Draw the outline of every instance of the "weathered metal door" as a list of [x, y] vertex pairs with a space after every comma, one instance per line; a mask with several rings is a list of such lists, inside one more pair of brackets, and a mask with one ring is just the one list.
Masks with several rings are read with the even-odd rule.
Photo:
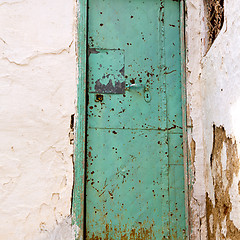
[[88, 0], [88, 92], [87, 149], [86, 200], [86, 239], [184, 239], [185, 233], [184, 185], [184, 177], [182, 147], [181, 81], [180, 53], [179, 0]]

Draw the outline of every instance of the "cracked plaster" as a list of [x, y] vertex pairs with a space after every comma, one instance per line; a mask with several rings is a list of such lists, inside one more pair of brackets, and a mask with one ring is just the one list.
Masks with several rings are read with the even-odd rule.
[[73, 178], [73, 169], [72, 162], [73, 146], [69, 140], [71, 115], [75, 113], [75, 107], [77, 70], [75, 49], [76, 13], [75, 0], [41, 1], [28, 0], [20, 1], [12, 1], [0, 1], [0, 75], [1, 87], [0, 100], [1, 104], [0, 109], [0, 132], [1, 137], [0, 158], [0, 239], [9, 240], [15, 239], [22, 240], [67, 240], [74, 239], [74, 229], [71, 225], [70, 213]]
[[[236, 149], [239, 159], [240, 135], [240, 126], [239, 128], [240, 116], [239, 112], [240, 106], [239, 94], [240, 78], [240, 69], [237, 59], [239, 59], [240, 23], [238, 8], [240, 1], [238, 0], [234, 1], [224, 0], [225, 17], [224, 24], [217, 38], [206, 54], [206, 39], [207, 35], [206, 24], [206, 18], [204, 10], [203, 0], [194, 1], [186, 0], [186, 34], [187, 56], [187, 85], [188, 119], [188, 127], [189, 143], [194, 140], [195, 144], [194, 152], [190, 146], [191, 154], [194, 153], [194, 162], [192, 159], [190, 167], [191, 171], [192, 187], [190, 193], [190, 211], [191, 235], [192, 239], [211, 239], [207, 229], [208, 226], [211, 232], [214, 228], [216, 239], [236, 239], [239, 229], [240, 215], [238, 210], [239, 206], [239, 173], [235, 174], [231, 166], [234, 162], [238, 161], [235, 155], [235, 159], [228, 157], [231, 156], [229, 149]], [[227, 218], [222, 216], [223, 220], [220, 225], [213, 221], [211, 215], [208, 219], [211, 223], [209, 227], [206, 218], [206, 199], [204, 193], [208, 194], [209, 199], [215, 211], [224, 212], [218, 203], [219, 208], [215, 210], [215, 197], [218, 193], [218, 201], [226, 201], [226, 197], [221, 196], [216, 185], [216, 176], [224, 189], [228, 189], [226, 193], [231, 211]], [[221, 140], [213, 138], [213, 129], [214, 123], [217, 128], [223, 128], [227, 139], [232, 142], [228, 147], [223, 143], [222, 150], [215, 165], [211, 169], [211, 156], [214, 143]], [[235, 232], [235, 236], [231, 235], [229, 229]], [[233, 175], [233, 184], [231, 179]]]
[[[0, 4], [0, 80], [2, 85], [1, 94], [0, 119], [1, 123], [0, 192], [0, 239], [38, 240], [53, 239], [63, 240], [73, 238], [73, 230], [69, 216], [71, 204], [72, 178], [72, 146], [69, 142], [70, 118], [75, 111], [76, 85], [76, 73], [75, 36], [76, 20], [75, 1], [61, 0], [43, 1], [23, 0], [2, 0]], [[212, 181], [214, 173], [209, 170], [209, 163], [212, 150], [213, 138], [212, 128], [214, 123], [218, 126], [224, 126], [227, 136], [234, 138], [239, 152], [240, 141], [239, 112], [240, 105], [239, 94], [239, 67], [236, 61], [239, 57], [239, 40], [240, 33], [238, 8], [240, 0], [233, 1], [225, 0], [225, 21], [222, 31], [205, 57], [205, 42], [206, 32], [205, 19], [202, 0], [186, 0], [186, 28], [187, 64], [188, 132], [191, 154], [191, 180], [192, 188], [190, 192], [191, 230], [191, 239], [207, 239], [206, 204], [205, 193], [207, 192], [212, 200], [215, 193]], [[229, 189], [229, 194], [232, 207], [230, 218], [235, 227], [239, 228], [239, 173], [234, 175], [232, 184]], [[224, 217], [221, 230], [216, 225], [218, 240], [220, 235], [226, 236], [227, 223]], [[223, 170], [227, 169], [226, 156], [223, 149], [221, 160], [223, 164]], [[210, 229], [214, 228], [213, 218], [210, 217]]]

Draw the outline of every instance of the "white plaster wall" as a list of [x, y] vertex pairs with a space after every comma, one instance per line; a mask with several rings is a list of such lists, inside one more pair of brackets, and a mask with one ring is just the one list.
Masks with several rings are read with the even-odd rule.
[[[204, 132], [206, 155], [206, 159], [210, 159], [212, 148], [212, 126], [214, 122], [218, 126], [223, 126], [228, 136], [236, 141], [238, 148], [238, 153], [240, 157], [240, 74], [240, 66], [239, 62], [240, 56], [240, 16], [239, 12], [240, 0], [231, 1], [225, 0], [225, 23], [219, 35], [210, 50], [203, 59], [202, 64], [203, 69], [202, 72], [204, 107]], [[230, 218], [236, 227], [240, 230], [240, 194], [238, 186], [240, 179], [240, 173], [236, 176], [234, 173], [234, 181], [229, 191], [231, 198], [232, 209], [230, 214]], [[212, 191], [211, 181], [207, 181], [207, 190], [210, 194], [214, 201], [214, 195]], [[207, 163], [207, 180], [211, 179], [211, 173], [209, 170], [209, 166]], [[226, 175], [226, 171], [224, 171], [222, 180], [224, 184], [227, 184], [224, 175]]]
[[[240, 56], [240, 16], [239, 12], [240, 0], [231, 1], [225, 0], [225, 20], [223, 28], [212, 46], [205, 56], [205, 39], [206, 35], [205, 22], [206, 20], [203, 9], [203, 0], [186, 0], [186, 6], [187, 12], [186, 16], [187, 64], [187, 92], [188, 98], [189, 146], [193, 139], [196, 144], [194, 163], [192, 161], [192, 175], [193, 189], [190, 195], [190, 199], [192, 218], [192, 239], [207, 239], [206, 210], [206, 202], [205, 195], [207, 192], [214, 203], [214, 188], [212, 178], [213, 171], [210, 166], [210, 158], [213, 147], [213, 123], [217, 126], [223, 126], [229, 138], [236, 142], [238, 149], [238, 155], [240, 151], [240, 66], [239, 62]], [[229, 191], [232, 207], [230, 217], [235, 227], [240, 230], [240, 196], [239, 188], [240, 174], [234, 174], [233, 183]], [[223, 167], [222, 172], [222, 179], [223, 185], [226, 185], [226, 148], [224, 146], [221, 158]], [[222, 237], [217, 232], [217, 239], [222, 239], [226, 234], [226, 218], [222, 224]]]
[[75, 43], [76, 9], [75, 0], [0, 0], [0, 117], [0, 216], [0, 240], [32, 240], [45, 239], [68, 240], [73, 238], [70, 215], [72, 187], [73, 179], [73, 166], [72, 161], [73, 147], [70, 143], [69, 136], [71, 114], [75, 114], [76, 84], [76, 64]]
[[[205, 135], [206, 141], [212, 141], [207, 136], [211, 136], [213, 123], [224, 126], [225, 129], [228, 135], [236, 138], [239, 143], [240, 139], [240, 82], [240, 66], [239, 62], [240, 54], [240, 15], [238, 9], [240, 5], [240, 0], [231, 1], [225, 0], [225, 20], [224, 25], [219, 35], [211, 48], [202, 61], [203, 68], [202, 73], [204, 105], [205, 114], [204, 121], [204, 125], [206, 136]], [[207, 153], [211, 152], [211, 146], [206, 146]]]
[[[73, 173], [72, 159], [73, 149], [69, 138], [71, 114], [75, 114], [76, 86], [76, 55], [75, 48], [76, 26], [76, 11], [75, 0], [0, 0], [0, 117], [1, 144], [0, 149], [0, 239], [7, 240], [17, 239], [22, 240], [66, 240], [73, 239], [70, 214]], [[228, 136], [236, 140], [238, 147], [240, 146], [240, 69], [238, 61], [240, 57], [240, 16], [239, 12], [240, 0], [231, 1], [225, 0], [225, 22], [221, 32], [208, 53], [205, 57], [205, 41], [206, 33], [203, 6], [203, 0], [186, 0], [187, 79], [188, 125], [189, 146], [192, 154], [191, 171], [191, 183], [194, 187], [190, 193], [190, 203], [191, 239], [207, 239], [206, 206], [205, 195], [207, 191], [213, 200], [214, 194], [209, 163], [213, 140], [213, 124], [224, 127]], [[230, 217], [236, 227], [240, 229], [240, 215], [239, 174], [234, 175], [233, 183], [229, 191], [232, 207]], [[226, 153], [223, 149], [222, 158], [224, 169], [226, 169]], [[226, 235], [226, 220], [223, 221], [222, 234]]]
[[206, 225], [205, 218], [206, 212], [205, 205], [205, 190], [206, 186], [205, 175], [204, 139], [203, 115], [203, 105], [202, 88], [201, 71], [202, 73], [201, 63], [204, 52], [205, 25], [203, 23], [204, 19], [203, 4], [203, 0], [186, 0], [186, 77], [187, 85], [186, 83], [187, 93], [187, 117], [188, 139], [190, 154], [189, 159], [191, 159], [190, 165], [190, 179], [189, 184], [193, 186], [189, 193], [190, 207], [190, 217], [189, 219], [190, 223], [191, 239], [206, 239]]

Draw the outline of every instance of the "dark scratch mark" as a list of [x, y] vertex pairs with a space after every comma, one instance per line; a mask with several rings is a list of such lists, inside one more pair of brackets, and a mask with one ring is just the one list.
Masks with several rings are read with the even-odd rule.
[[119, 71], [122, 75], [122, 76], [126, 75], [125, 74], [124, 75], [125, 71], [124, 67], [120, 70]]
[[171, 70], [173, 71], [163, 73], [166, 75], [170, 74], [174, 72], [176, 72], [176, 70]]

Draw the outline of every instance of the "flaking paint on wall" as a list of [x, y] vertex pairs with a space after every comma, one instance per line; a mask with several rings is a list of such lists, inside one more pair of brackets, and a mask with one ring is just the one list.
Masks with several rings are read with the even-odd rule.
[[[34, 240], [57, 239], [72, 239], [74, 229], [71, 225], [70, 211], [73, 176], [72, 156], [73, 152], [72, 133], [70, 127], [71, 115], [75, 112], [76, 86], [76, 65], [75, 45], [76, 17], [75, 1], [61, 0], [43, 1], [25, 0], [2, 0], [0, 4], [0, 50], [1, 112], [0, 203], [0, 239]], [[206, 53], [206, 29], [203, 0], [186, 0], [187, 83], [189, 149], [191, 153], [190, 169], [191, 167], [190, 212], [191, 239], [238, 239], [240, 226], [240, 183], [239, 162], [240, 132], [239, 119], [240, 101], [239, 97], [240, 79], [239, 57], [240, 27], [239, 10], [240, 0], [233, 1], [225, 0], [225, 21], [222, 29], [210, 50]], [[215, 123], [215, 134], [212, 129]], [[233, 162], [236, 168], [231, 168]]]
[[[240, 27], [239, 23], [240, 19], [239, 14], [236, 10], [236, 6], [239, 6], [240, 0], [232, 2], [225, 0], [225, 21], [222, 29], [213, 45], [202, 61], [202, 72], [204, 108], [205, 156], [207, 160], [206, 169], [206, 179], [207, 193], [213, 205], [217, 210], [222, 223], [215, 221], [213, 225], [213, 234], [216, 229], [216, 239], [224, 239], [224, 231], [226, 235], [226, 239], [239, 239], [239, 224], [240, 216], [239, 211], [235, 211], [239, 203], [239, 198], [238, 187], [236, 183], [239, 176], [239, 154], [240, 138], [239, 123], [240, 117], [239, 112], [240, 106], [239, 102], [240, 78], [240, 68], [237, 60], [239, 57], [239, 45], [240, 39], [239, 37]], [[214, 147], [211, 147], [210, 141], [221, 143], [223, 140], [225, 138], [222, 148], [222, 154], [217, 157], [219, 160], [217, 165], [211, 167], [211, 163]], [[211, 133], [213, 124], [218, 127], [215, 132]], [[225, 189], [224, 195], [220, 195], [221, 187]], [[222, 212], [226, 214], [226, 219], [221, 218]], [[216, 137], [217, 132], [223, 132]], [[216, 208], [216, 198], [219, 198], [217, 204]], [[219, 183], [216, 189], [216, 182]], [[227, 164], [224, 166], [225, 160]]]
[[[212, 179], [211, 179], [213, 187], [213, 196], [209, 196], [208, 191], [206, 194], [206, 215], [207, 219], [208, 239], [236, 239], [240, 239], [240, 230], [236, 227], [231, 219], [230, 214], [233, 209], [232, 204], [232, 200], [230, 196], [230, 189], [233, 184], [234, 175], [238, 175], [240, 168], [240, 162], [238, 157], [238, 153], [237, 146], [236, 142], [226, 135], [225, 129], [222, 127], [218, 127], [214, 125], [213, 128], [213, 144], [212, 151], [210, 159], [210, 168]], [[223, 157], [226, 156], [226, 169], [222, 161]]]
[[238, 188], [239, 180], [239, 160], [240, 130], [239, 126], [240, 116], [239, 112], [240, 106], [239, 96], [240, 76], [240, 69], [237, 59], [239, 59], [239, 43], [240, 21], [237, 7], [240, 3], [240, 1], [224, 1], [225, 18], [223, 26], [217, 38], [207, 53], [206, 52], [207, 37], [206, 22], [203, 0], [195, 1], [187, 0], [186, 5], [187, 9], [186, 28], [187, 52], [187, 79], [189, 131], [189, 150], [193, 152], [192, 138], [195, 142], [195, 161], [190, 161], [190, 168], [195, 170], [193, 178], [192, 190], [190, 193], [190, 211], [191, 239], [239, 239], [240, 219], [239, 209], [240, 199]]

